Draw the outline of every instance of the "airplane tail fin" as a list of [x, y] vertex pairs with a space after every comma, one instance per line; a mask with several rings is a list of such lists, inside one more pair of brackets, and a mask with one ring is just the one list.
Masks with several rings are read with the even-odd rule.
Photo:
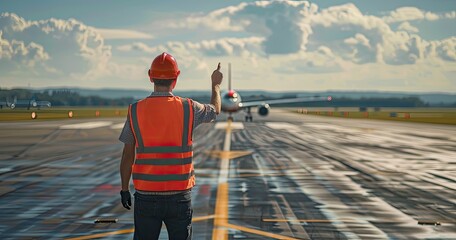
[[228, 90], [230, 91], [232, 90], [231, 79], [231, 63], [228, 63]]

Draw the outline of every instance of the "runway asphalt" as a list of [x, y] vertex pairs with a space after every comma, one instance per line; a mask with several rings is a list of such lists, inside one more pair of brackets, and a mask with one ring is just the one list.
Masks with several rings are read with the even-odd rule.
[[[194, 225], [194, 239], [456, 239], [456, 127], [448, 125], [421, 124], [371, 120], [333, 118], [303, 115], [275, 109], [265, 118], [254, 115], [254, 122], [244, 123], [242, 114], [236, 114], [234, 123], [226, 122], [226, 116], [221, 115], [216, 123], [202, 125], [194, 131], [195, 150], [194, 161], [198, 185], [193, 189]], [[133, 212], [125, 210], [120, 203], [120, 179], [118, 171], [122, 145], [117, 139], [124, 121], [122, 118], [55, 121], [0, 122], [0, 239], [133, 239]], [[93, 223], [97, 219], [118, 218], [118, 223]], [[167, 239], [167, 232], [163, 227], [160, 239]]]

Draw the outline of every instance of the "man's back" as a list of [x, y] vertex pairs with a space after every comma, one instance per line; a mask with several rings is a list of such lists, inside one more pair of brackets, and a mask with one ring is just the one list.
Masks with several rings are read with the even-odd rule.
[[[148, 129], [146, 134], [142, 136], [144, 142], [148, 142], [149, 145], [160, 146], [181, 146], [181, 139], [177, 136], [182, 136], [184, 124], [184, 115], [185, 109], [183, 109], [182, 98], [176, 96], [156, 97], [151, 96], [142, 100], [137, 103], [137, 108], [138, 118], [137, 120], [140, 127], [145, 128], [153, 128], [152, 132]], [[193, 109], [189, 107], [189, 119], [191, 123], [187, 128], [191, 128], [193, 124]], [[186, 98], [185, 101], [189, 101]]]
[[189, 99], [167, 96], [169, 97], [150, 97], [140, 101], [131, 105], [129, 112], [130, 123], [134, 133], [136, 145], [136, 160], [133, 166], [132, 172], [133, 180], [136, 190], [154, 192], [184, 191], [193, 187], [195, 183], [193, 163], [192, 162], [192, 133], [193, 111], [190, 107], [191, 103]]
[[158, 239], [163, 221], [166, 225], [170, 239], [191, 239], [192, 233], [192, 218], [191, 189], [195, 184], [195, 180], [192, 159], [193, 155], [192, 146], [192, 140], [193, 129], [203, 122], [212, 122], [221, 109], [220, 92], [220, 84], [223, 77], [220, 71], [220, 63], [212, 75], [212, 93], [211, 104], [201, 104], [190, 99], [176, 97], [171, 92], [175, 87], [180, 71], [174, 58], [165, 52], [154, 59], [148, 72], [150, 81], [154, 83], [154, 92], [148, 97], [131, 105], [129, 109], [129, 115], [119, 138], [124, 144], [124, 148], [120, 168], [122, 186], [121, 195], [121, 203], [126, 209], [130, 209], [131, 203], [131, 197], [129, 189], [131, 175], [136, 190], [134, 210], [135, 228], [134, 239]]

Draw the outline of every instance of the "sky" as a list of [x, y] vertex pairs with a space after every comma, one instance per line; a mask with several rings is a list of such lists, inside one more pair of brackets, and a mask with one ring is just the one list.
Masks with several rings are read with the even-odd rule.
[[152, 89], [147, 73], [153, 58], [163, 52], [168, 52], [176, 58], [181, 71], [176, 90], [209, 90], [211, 73], [220, 61], [226, 84], [228, 63], [232, 64], [233, 88], [245, 90], [291, 91], [324, 91], [328, 90], [349, 91], [449, 92], [456, 93], [456, 0], [393, 0], [371, 1], [361, 0], [345, 1], [341, 0], [287, 1], [238, 1], [188, 0], [172, 1], [138, 0], [134, 1], [114, 0], [81, 1], [41, 0], [0, 0], [0, 88], [27, 87], [35, 88], [60, 87], [138, 89]]

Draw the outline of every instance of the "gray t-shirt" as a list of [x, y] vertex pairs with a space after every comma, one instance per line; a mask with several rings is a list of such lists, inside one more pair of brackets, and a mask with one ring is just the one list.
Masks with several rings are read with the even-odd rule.
[[[202, 104], [196, 101], [192, 100], [193, 106], [193, 112], [194, 116], [193, 127], [194, 129], [202, 123], [208, 123], [214, 121], [216, 118], [216, 114], [215, 107], [211, 104]], [[130, 121], [128, 116], [119, 138], [120, 141], [126, 144], [135, 144], [135, 139], [132, 130], [130, 126]], [[175, 96], [170, 92], [152, 92], [151, 97], [162, 96]]]

